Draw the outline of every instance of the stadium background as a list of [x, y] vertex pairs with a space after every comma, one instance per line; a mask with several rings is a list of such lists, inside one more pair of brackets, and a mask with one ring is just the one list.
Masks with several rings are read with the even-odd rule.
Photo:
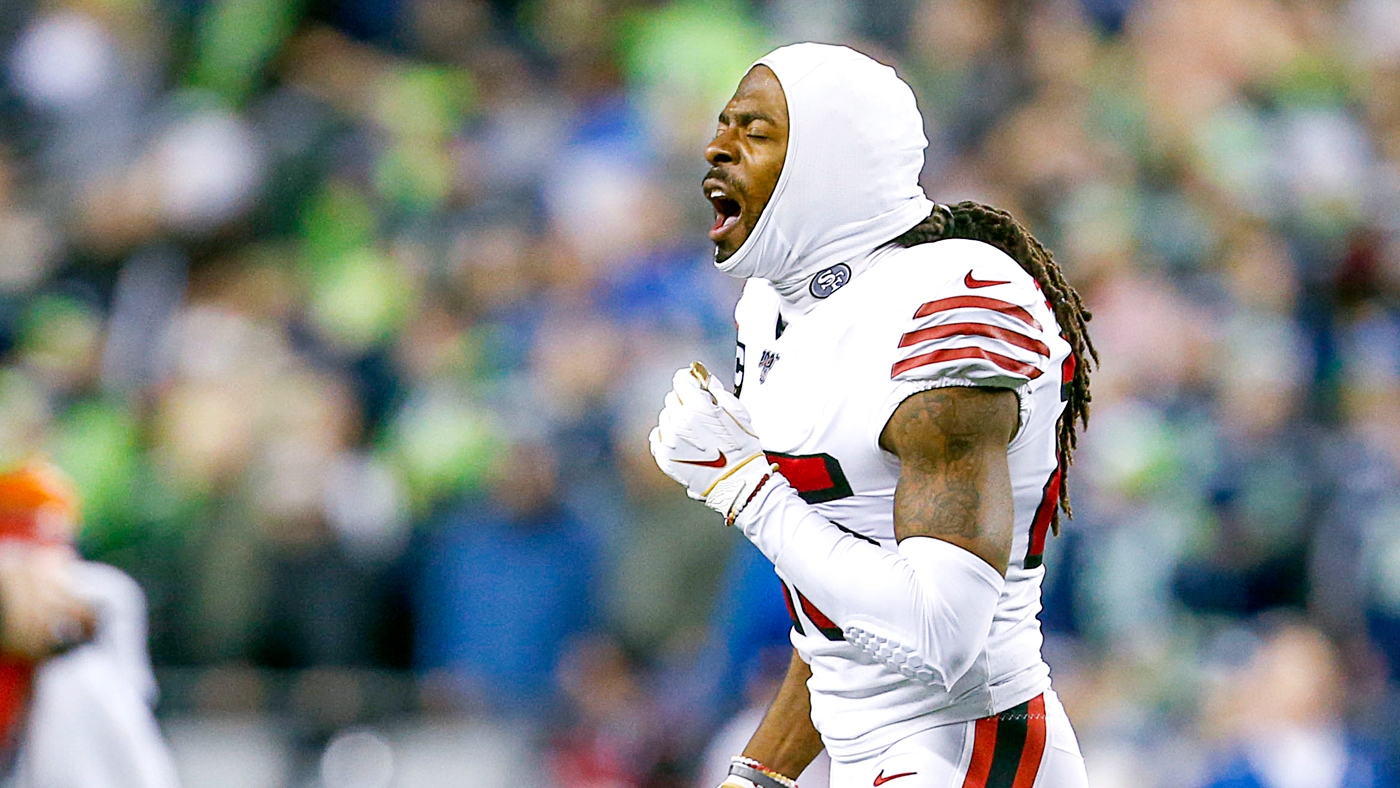
[[1091, 307], [1100, 355], [1092, 422], [1071, 480], [1077, 514], [1047, 553], [1046, 651], [1098, 786], [1206, 786], [1264, 762], [1276, 788], [1329, 785], [1327, 732], [1344, 723], [1348, 786], [1392, 761], [1400, 733], [1400, 56], [1398, 0], [809, 0], [305, 0], [7, 0], [0, 10], [0, 449], [8, 459], [44, 451], [76, 478], [86, 502], [82, 552], [139, 578], [151, 600], [151, 647], [163, 691], [159, 713], [189, 786], [515, 786], [617, 788], [690, 785], [716, 728], [764, 697], [785, 660], [786, 617], [764, 560], [654, 469], [643, 441], [674, 368], [694, 357], [729, 368], [735, 285], [709, 266], [700, 151], [735, 80], [769, 46], [802, 39], [848, 42], [896, 66], [919, 94], [931, 141], [924, 183], [936, 200], [977, 199], [1013, 209], [1048, 243]]

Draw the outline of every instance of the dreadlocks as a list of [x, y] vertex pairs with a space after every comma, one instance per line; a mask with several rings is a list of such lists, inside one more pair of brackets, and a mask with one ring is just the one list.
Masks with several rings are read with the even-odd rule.
[[[1063, 336], [1070, 345], [1073, 356], [1073, 375], [1066, 383], [1068, 390], [1066, 409], [1058, 423], [1057, 448], [1062, 476], [1060, 481], [1059, 508], [1072, 517], [1066, 476], [1077, 441], [1076, 423], [1087, 425], [1091, 397], [1089, 388], [1090, 360], [1097, 366], [1098, 357], [1087, 330], [1087, 323], [1092, 316], [1073, 287], [1067, 283], [1049, 251], [1007, 212], [977, 202], [965, 201], [952, 206], [939, 204], [927, 218], [895, 239], [895, 243], [905, 247], [951, 238], [978, 240], [994, 246], [1013, 258], [1038, 284], [1053, 310]], [[1058, 511], [1054, 520], [1054, 531], [1058, 534]]]

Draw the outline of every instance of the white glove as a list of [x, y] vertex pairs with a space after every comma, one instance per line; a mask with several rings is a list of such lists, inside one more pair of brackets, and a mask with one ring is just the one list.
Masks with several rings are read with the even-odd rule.
[[733, 775], [729, 775], [717, 788], [758, 788], [755, 783], [745, 778]]
[[776, 469], [767, 462], [745, 407], [698, 361], [678, 371], [673, 378], [673, 390], [668, 394], [656, 428], [650, 434], [650, 447], [658, 466], [670, 477], [685, 486], [689, 495], [724, 515], [729, 525]]

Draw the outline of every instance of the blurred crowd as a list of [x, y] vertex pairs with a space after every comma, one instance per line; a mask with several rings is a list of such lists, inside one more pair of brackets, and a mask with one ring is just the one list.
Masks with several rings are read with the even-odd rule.
[[[0, 463], [46, 455], [73, 477], [83, 500], [82, 554], [121, 567], [145, 587], [164, 720], [190, 785], [409, 786], [416, 752], [472, 753], [475, 784], [530, 785], [552, 788], [648, 788], [704, 781], [706, 742], [767, 697], [786, 662], [786, 617], [770, 566], [654, 468], [644, 442], [675, 368], [693, 359], [728, 368], [737, 284], [712, 269], [699, 181], [715, 115], [750, 62], [772, 46], [802, 39], [849, 43], [894, 66], [918, 93], [930, 143], [923, 185], [935, 200], [978, 199], [1013, 211], [1045, 242], [1090, 305], [1099, 357], [1091, 424], [1071, 478], [1075, 515], [1047, 550], [1046, 651], [1096, 786], [1323, 788], [1391, 785], [1400, 738], [1400, 0], [6, 0], [0, 21]], [[268, 771], [239, 784], [214, 765], [257, 756]], [[396, 737], [381, 731], [421, 718], [441, 725]], [[210, 754], [242, 735], [245, 750]]]

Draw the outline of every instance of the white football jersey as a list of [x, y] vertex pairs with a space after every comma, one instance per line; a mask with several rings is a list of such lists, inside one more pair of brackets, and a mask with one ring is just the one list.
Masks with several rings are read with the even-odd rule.
[[1058, 497], [1057, 423], [1064, 407], [1065, 381], [1072, 376], [1072, 352], [1035, 280], [1002, 251], [978, 241], [951, 239], [907, 248], [890, 247], [879, 252], [871, 267], [846, 283], [850, 271], [815, 277], [813, 287], [838, 288], [811, 310], [785, 325], [780, 314], [780, 297], [765, 280], [749, 279], [737, 307], [738, 357], [735, 384], [765, 451], [800, 495], [823, 516], [858, 537], [894, 550], [893, 500], [900, 469], [899, 458], [879, 448], [880, 433], [899, 403], [916, 392], [945, 385], [1012, 388], [1019, 397], [1020, 423], [1007, 451], [1014, 498], [1015, 532], [1006, 580], [984, 653], [954, 686], [948, 690], [910, 679], [844, 641], [842, 631], [779, 572], [793, 622], [792, 643], [811, 669], [812, 718], [832, 756], [842, 760], [864, 757], [922, 729], [994, 715], [1028, 700], [1050, 688], [1049, 671], [1040, 654], [1041, 553]]

